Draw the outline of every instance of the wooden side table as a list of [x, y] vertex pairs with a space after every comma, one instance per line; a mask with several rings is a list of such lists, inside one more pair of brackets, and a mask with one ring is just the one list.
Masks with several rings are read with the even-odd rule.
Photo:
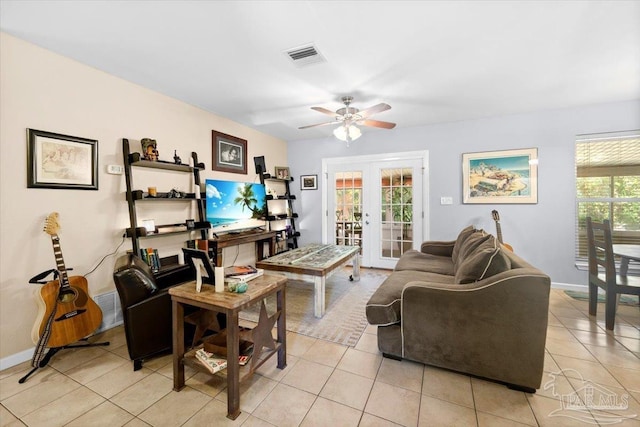
[[[204, 372], [210, 372], [194, 358], [195, 348], [185, 354], [184, 337], [184, 306], [189, 305], [226, 314], [227, 324], [227, 368], [214, 375], [226, 376], [227, 383], [228, 407], [227, 418], [236, 419], [240, 413], [239, 382], [253, 374], [260, 366], [277, 353], [277, 366], [280, 370], [286, 367], [286, 276], [265, 274], [249, 282], [248, 291], [242, 294], [231, 293], [227, 291], [216, 293], [213, 286], [204, 284], [200, 293], [195, 291], [195, 282], [189, 282], [169, 289], [172, 301], [173, 341], [173, 358], [174, 390], [179, 391], [185, 386], [184, 365], [187, 364]], [[257, 303], [264, 304], [263, 299], [276, 292], [277, 313], [269, 317], [263, 305], [259, 323], [250, 333], [254, 346], [251, 362], [242, 368], [238, 363], [240, 338], [239, 321], [239, 312], [248, 307]], [[274, 341], [270, 331], [277, 319], [277, 337]]]

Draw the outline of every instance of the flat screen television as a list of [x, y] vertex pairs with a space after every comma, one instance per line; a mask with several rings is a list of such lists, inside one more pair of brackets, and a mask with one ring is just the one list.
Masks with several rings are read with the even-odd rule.
[[206, 220], [211, 223], [214, 233], [225, 233], [266, 226], [267, 205], [266, 196], [266, 190], [264, 184], [207, 179], [205, 183], [206, 187]]

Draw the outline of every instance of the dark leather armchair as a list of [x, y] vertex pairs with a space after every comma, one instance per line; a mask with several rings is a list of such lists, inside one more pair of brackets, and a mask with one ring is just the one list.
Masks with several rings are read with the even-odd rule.
[[172, 326], [171, 299], [168, 293], [169, 287], [162, 289], [158, 287], [149, 266], [138, 257], [131, 254], [127, 254], [117, 259], [114, 269], [113, 278], [120, 298], [123, 315], [124, 326], [129, 355], [134, 364], [134, 370], [140, 369], [144, 359], [171, 351], [172, 347]]

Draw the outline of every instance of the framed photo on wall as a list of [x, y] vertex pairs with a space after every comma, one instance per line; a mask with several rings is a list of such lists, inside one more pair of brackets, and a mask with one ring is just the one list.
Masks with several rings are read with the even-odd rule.
[[74, 189], [93, 190], [98, 190], [98, 141], [94, 140], [31, 129], [27, 129], [28, 144], [27, 157], [27, 188], [34, 188]]
[[537, 203], [538, 198], [537, 191], [537, 169], [538, 161], [537, 148], [470, 153], [463, 154], [462, 164], [463, 180], [463, 203], [468, 204], [526, 204]]
[[247, 141], [243, 139], [212, 130], [212, 151], [213, 155], [212, 164], [212, 170], [226, 172], [245, 174], [247, 173]]
[[317, 175], [300, 175], [301, 190], [316, 190], [318, 189], [317, 184]]

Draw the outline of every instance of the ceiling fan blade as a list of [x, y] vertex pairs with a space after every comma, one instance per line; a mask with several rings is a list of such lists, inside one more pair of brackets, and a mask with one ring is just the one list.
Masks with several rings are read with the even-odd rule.
[[381, 128], [389, 129], [393, 129], [396, 125], [397, 124], [389, 122], [376, 120], [364, 119], [366, 120], [361, 120], [357, 122], [358, 124], [366, 126]]
[[370, 115], [391, 109], [391, 106], [385, 103], [381, 103], [366, 109], [359, 112], [358, 113], [359, 116], [363, 118], [369, 117]]
[[335, 112], [322, 107], [312, 107], [310, 108], [321, 113], [329, 115], [333, 117], [341, 117], [340, 115]]
[[337, 121], [330, 121], [332, 122], [328, 122], [316, 124], [303, 126], [298, 128], [299, 129], [304, 129], [321, 126], [335, 124], [340, 123]]

